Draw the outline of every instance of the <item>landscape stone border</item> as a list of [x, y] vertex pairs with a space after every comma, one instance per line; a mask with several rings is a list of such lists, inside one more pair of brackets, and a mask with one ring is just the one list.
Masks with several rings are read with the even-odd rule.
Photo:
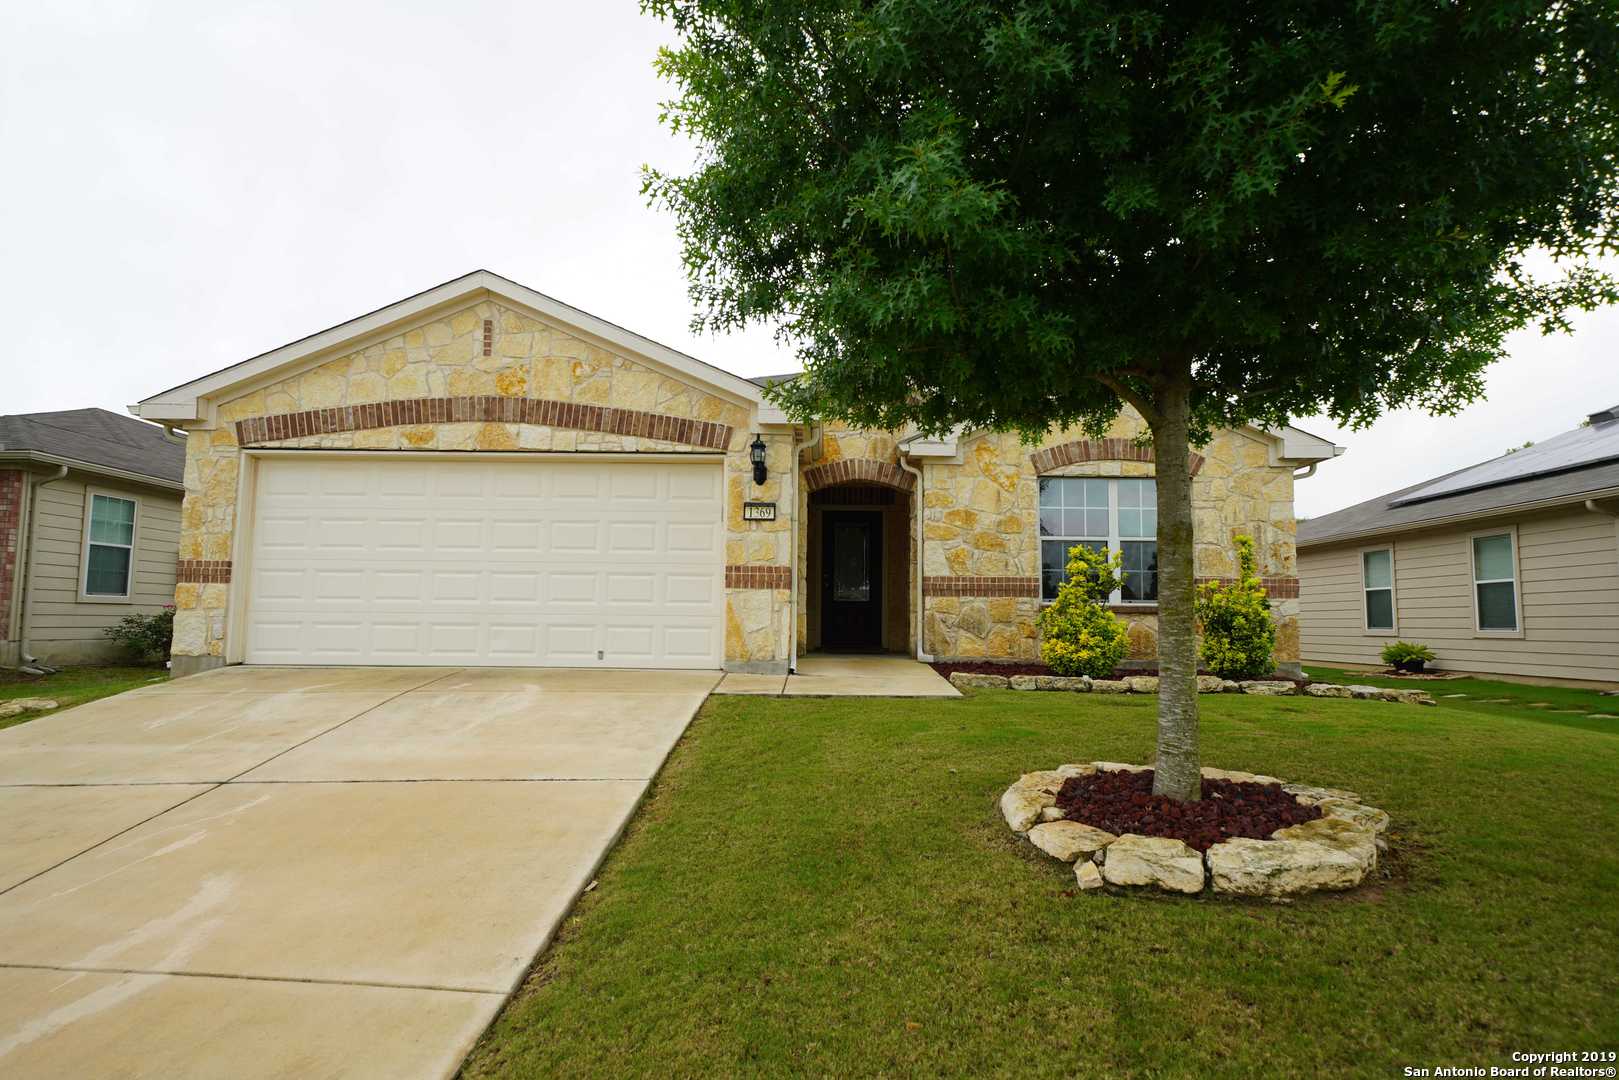
[[1106, 886], [1147, 887], [1184, 894], [1212, 893], [1238, 896], [1275, 898], [1355, 888], [1375, 869], [1391, 818], [1385, 811], [1365, 804], [1355, 792], [1287, 782], [1271, 776], [1204, 767], [1204, 778], [1278, 785], [1301, 804], [1320, 807], [1322, 818], [1277, 830], [1268, 839], [1234, 838], [1218, 843], [1202, 854], [1178, 839], [1134, 834], [1115, 835], [1089, 825], [1065, 819], [1055, 803], [1058, 790], [1068, 778], [1112, 771], [1143, 771], [1151, 767], [1096, 760], [1025, 774], [1002, 794], [999, 807], [1009, 827], [1049, 856], [1074, 865], [1078, 888], [1088, 891]]
[[[1306, 696], [1323, 699], [1372, 700], [1434, 706], [1438, 703], [1425, 691], [1355, 685], [1314, 683], [1302, 686], [1287, 680], [1256, 680], [1236, 681], [1208, 675], [1198, 675], [1198, 691], [1203, 694], [1238, 693], [1260, 696]], [[1007, 676], [957, 671], [949, 676], [950, 683], [960, 689], [1010, 689], [1024, 691], [1057, 691], [1117, 694], [1157, 694], [1159, 686], [1157, 676], [1132, 676], [1117, 680], [1093, 679], [1087, 676], [1023, 675]]]

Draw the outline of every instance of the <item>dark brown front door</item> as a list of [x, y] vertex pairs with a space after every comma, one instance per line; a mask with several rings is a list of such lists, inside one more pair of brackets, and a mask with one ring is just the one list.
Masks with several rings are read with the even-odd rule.
[[881, 646], [881, 583], [882, 515], [870, 512], [828, 511], [823, 515], [822, 606], [822, 647], [831, 650], [879, 650]]

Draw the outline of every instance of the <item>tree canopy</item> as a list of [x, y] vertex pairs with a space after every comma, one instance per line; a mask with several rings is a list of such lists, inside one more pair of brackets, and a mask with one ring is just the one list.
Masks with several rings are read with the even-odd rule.
[[[1556, 328], [1566, 310], [1614, 299], [1614, 283], [1585, 260], [1614, 248], [1619, 137], [1619, 19], [1610, 0], [1217, 4], [951, 0], [763, 2], [647, 0], [682, 38], [658, 63], [679, 90], [664, 116], [704, 149], [691, 175], [647, 174], [647, 192], [676, 211], [702, 324], [711, 330], [772, 321], [789, 336], [813, 378], [783, 391], [801, 407], [876, 427], [973, 425], [1039, 431], [1056, 422], [1107, 422], [1120, 405], [1114, 382], [1146, 379], [1160, 357], [1183, 356], [1193, 369], [1193, 417], [1205, 427], [1326, 412], [1351, 424], [1404, 404], [1448, 412], [1481, 393], [1481, 373], [1509, 332], [1537, 321]], [[1530, 272], [1536, 250], [1561, 260], [1547, 274]]]

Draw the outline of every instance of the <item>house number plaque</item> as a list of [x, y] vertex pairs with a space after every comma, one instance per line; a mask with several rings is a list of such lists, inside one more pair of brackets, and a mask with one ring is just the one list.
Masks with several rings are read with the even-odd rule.
[[743, 508], [743, 519], [749, 521], [776, 521], [776, 502], [745, 502]]

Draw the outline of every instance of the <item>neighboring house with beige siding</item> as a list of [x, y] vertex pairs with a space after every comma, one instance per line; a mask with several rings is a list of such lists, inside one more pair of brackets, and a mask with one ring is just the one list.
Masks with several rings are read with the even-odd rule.
[[1619, 406], [1591, 415], [1584, 426], [1523, 450], [1299, 524], [1302, 651], [1306, 661], [1377, 665], [1382, 647], [1395, 638], [1427, 645], [1437, 654], [1435, 669], [1619, 684]]
[[17, 667], [36, 662], [52, 666], [101, 662], [120, 658], [103, 630], [133, 612], [152, 614], [174, 601], [185, 451], [183, 436], [171, 436], [159, 426], [96, 408], [0, 417], [0, 666]]

